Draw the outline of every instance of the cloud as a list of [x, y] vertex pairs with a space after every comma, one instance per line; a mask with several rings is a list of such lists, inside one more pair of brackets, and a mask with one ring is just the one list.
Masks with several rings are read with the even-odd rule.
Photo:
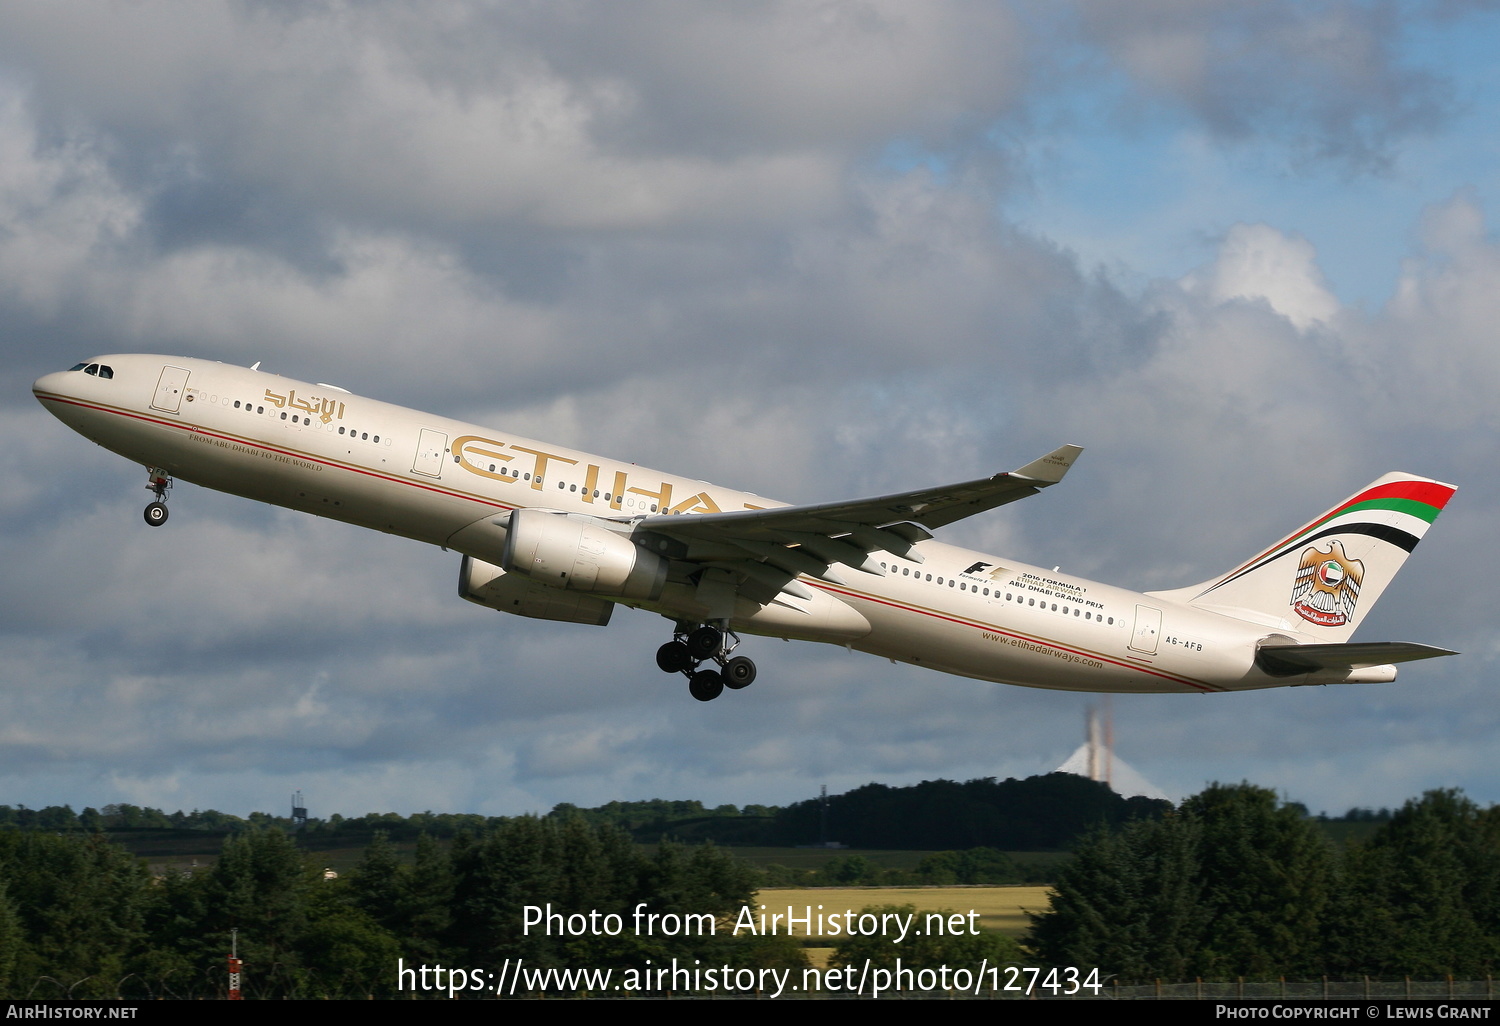
[[1205, 290], [1208, 299], [1216, 304], [1235, 299], [1263, 300], [1277, 313], [1283, 315], [1299, 330], [1326, 323], [1338, 313], [1339, 303], [1330, 292], [1315, 262], [1315, 250], [1305, 239], [1289, 238], [1270, 226], [1238, 224], [1231, 227], [1208, 274], [1202, 280], [1190, 278], [1187, 285]]
[[1420, 228], [1421, 250], [1404, 264], [1385, 320], [1375, 328], [1382, 361], [1399, 361], [1406, 366], [1397, 387], [1408, 400], [1397, 407], [1407, 412], [1407, 422], [1422, 425], [1441, 423], [1450, 429], [1481, 428], [1492, 431], [1497, 423], [1493, 398], [1500, 389], [1500, 355], [1492, 344], [1493, 326], [1500, 315], [1500, 253], [1475, 189], [1465, 188], [1427, 210]]
[[1304, 159], [1331, 160], [1355, 172], [1388, 169], [1396, 143], [1406, 135], [1435, 130], [1453, 110], [1447, 85], [1432, 72], [1403, 65], [1398, 55], [1401, 34], [1411, 26], [1388, 6], [1341, 2], [1299, 3], [1288, 0], [1246, 6], [1225, 0], [1204, 3], [1152, 0], [1131, 5], [1081, 4], [1077, 7], [1084, 38], [1100, 48], [1145, 94], [1182, 107], [1218, 136], [1244, 139], [1268, 137], [1290, 143]]
[[33, 90], [48, 121], [92, 121], [134, 152], [125, 164], [137, 176], [174, 166], [180, 186], [229, 179], [253, 197], [268, 190], [288, 202], [367, 224], [458, 231], [522, 224], [569, 232], [800, 219], [837, 203], [840, 168], [850, 153], [881, 145], [894, 131], [946, 136], [957, 118], [1001, 113], [1019, 97], [1021, 40], [1004, 8], [969, 14], [947, 6], [770, 4], [696, 10], [674, 5], [593, 9], [487, 7], [454, 2], [425, 5], [420, 14], [399, 5], [307, 6], [155, 3], [80, 17], [42, 5], [20, 5], [4, 15], [5, 35], [27, 44], [7, 54], [34, 71]]

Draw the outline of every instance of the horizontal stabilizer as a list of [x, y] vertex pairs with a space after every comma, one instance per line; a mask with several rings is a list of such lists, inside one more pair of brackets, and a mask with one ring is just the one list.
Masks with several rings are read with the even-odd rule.
[[1454, 651], [1413, 643], [1385, 642], [1364, 643], [1288, 645], [1276, 644], [1263, 645], [1257, 650], [1256, 663], [1265, 672], [1274, 676], [1288, 676], [1321, 671], [1345, 671], [1458, 654]]

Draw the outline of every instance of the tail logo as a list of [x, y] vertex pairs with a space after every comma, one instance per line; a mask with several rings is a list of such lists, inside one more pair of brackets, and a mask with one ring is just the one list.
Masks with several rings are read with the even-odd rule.
[[1347, 557], [1340, 541], [1335, 538], [1325, 552], [1311, 545], [1302, 554], [1291, 596], [1292, 607], [1299, 616], [1314, 624], [1325, 627], [1342, 627], [1353, 616], [1364, 571], [1364, 562]]

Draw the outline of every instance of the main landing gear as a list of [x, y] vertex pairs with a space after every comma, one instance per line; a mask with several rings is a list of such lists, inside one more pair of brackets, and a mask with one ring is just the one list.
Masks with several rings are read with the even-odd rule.
[[[756, 667], [751, 659], [741, 656], [731, 657], [731, 653], [740, 642], [739, 636], [728, 630], [727, 620], [717, 625], [679, 621], [674, 631], [674, 640], [662, 646], [655, 655], [658, 667], [666, 673], [681, 673], [688, 678], [690, 694], [697, 700], [706, 702], [718, 697], [725, 687], [736, 690], [746, 687], [756, 679]], [[717, 663], [720, 669], [699, 669], [701, 664], [710, 661]]]
[[149, 468], [148, 473], [148, 483], [145, 487], [156, 496], [155, 500], [146, 506], [144, 513], [145, 522], [152, 527], [162, 526], [168, 520], [168, 510], [165, 503], [173, 482], [169, 474], [161, 468]]

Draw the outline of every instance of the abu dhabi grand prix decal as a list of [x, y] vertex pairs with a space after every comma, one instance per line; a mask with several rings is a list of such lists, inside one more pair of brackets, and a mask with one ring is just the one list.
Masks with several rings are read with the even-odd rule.
[[1353, 615], [1364, 573], [1364, 565], [1360, 560], [1348, 558], [1339, 539], [1333, 539], [1325, 552], [1312, 545], [1303, 552], [1292, 591], [1291, 600], [1294, 611], [1305, 620], [1322, 627], [1337, 627], [1346, 624]]

